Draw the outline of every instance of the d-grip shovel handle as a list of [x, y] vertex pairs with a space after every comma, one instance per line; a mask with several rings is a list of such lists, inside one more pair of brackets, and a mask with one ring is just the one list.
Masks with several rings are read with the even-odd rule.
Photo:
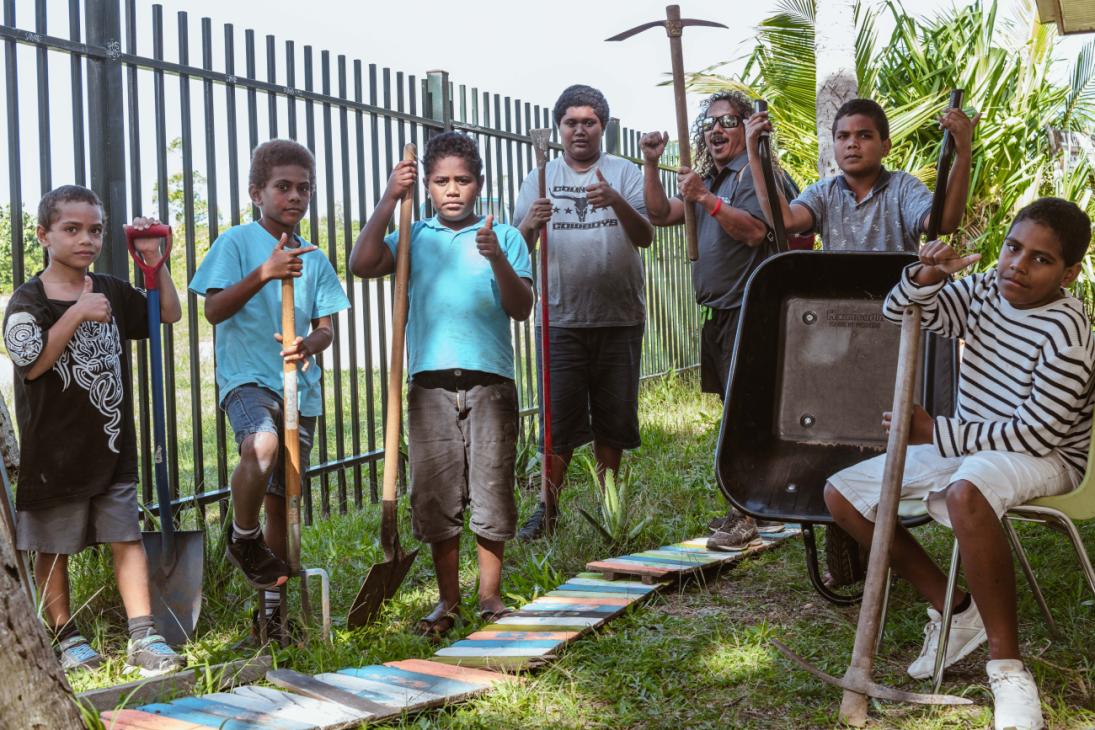
[[[158, 288], [158, 277], [159, 271], [165, 264], [172, 248], [172, 231], [170, 226], [165, 224], [157, 224], [144, 229], [138, 229], [130, 225], [124, 227], [129, 252], [139, 269], [143, 272], [145, 288], [150, 291]], [[165, 239], [165, 247], [160, 261], [154, 265], [149, 265], [143, 261], [142, 257], [135, 247], [134, 240], [140, 238], [154, 238], [159, 237]]]
[[[160, 304], [160, 292], [158, 286], [158, 272], [166, 263], [171, 247], [171, 228], [163, 223], [142, 229], [127, 225], [124, 229], [130, 254], [144, 275], [147, 292], [150, 364], [154, 446], [153, 451], [153, 462], [162, 540], [161, 565], [165, 573], [170, 571], [176, 560], [174, 517], [169, 489], [166, 455], [166, 425], [164, 397]], [[134, 246], [135, 238], [159, 237], [165, 238], [165, 249], [159, 262], [154, 265], [146, 264]]]

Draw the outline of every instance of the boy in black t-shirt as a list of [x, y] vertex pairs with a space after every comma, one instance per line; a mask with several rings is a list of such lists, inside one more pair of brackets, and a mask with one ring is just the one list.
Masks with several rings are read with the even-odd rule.
[[[48, 254], [48, 266], [15, 290], [5, 312], [4, 341], [14, 365], [16, 413], [21, 437], [21, 467], [16, 501], [17, 549], [37, 552], [34, 569], [46, 622], [57, 639], [64, 669], [95, 668], [104, 660], [77, 631], [69, 606], [68, 557], [93, 544], [110, 543], [119, 590], [129, 619], [128, 667], [148, 677], [180, 668], [185, 663], [155, 631], [150, 606], [147, 562], [140, 533], [136, 486], [137, 460], [128, 364], [123, 341], [148, 337], [147, 296], [123, 280], [89, 271], [103, 245], [103, 206], [94, 191], [70, 184], [46, 193], [38, 208], [37, 239]], [[181, 319], [180, 301], [166, 266], [160, 269], [161, 320], [173, 324]], [[162, 257], [158, 238], [142, 238], [134, 243], [145, 261], [154, 265]], [[157, 221], [137, 218], [133, 225], [144, 229]]]

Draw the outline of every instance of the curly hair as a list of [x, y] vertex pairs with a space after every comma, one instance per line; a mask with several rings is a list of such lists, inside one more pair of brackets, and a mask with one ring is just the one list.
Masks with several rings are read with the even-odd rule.
[[1043, 197], [1027, 205], [1018, 212], [1009, 230], [1022, 221], [1029, 220], [1045, 226], [1053, 231], [1059, 242], [1066, 267], [1075, 265], [1081, 261], [1086, 253], [1092, 238], [1091, 218], [1077, 205], [1065, 199], [1053, 197]]
[[61, 204], [72, 202], [84, 202], [98, 207], [103, 214], [103, 203], [96, 193], [90, 189], [79, 185], [63, 185], [48, 192], [43, 196], [39, 204], [37, 214], [37, 224], [48, 231], [59, 217]]
[[249, 184], [261, 189], [269, 182], [274, 167], [286, 165], [296, 165], [308, 170], [310, 180], [314, 185], [316, 176], [315, 158], [306, 147], [292, 140], [276, 139], [262, 143], [253, 150], [249, 176]]
[[434, 166], [439, 160], [451, 156], [461, 158], [465, 163], [469, 172], [478, 180], [482, 177], [482, 161], [476, 142], [469, 136], [461, 132], [449, 131], [431, 137], [427, 144], [425, 154], [423, 158], [423, 168], [427, 177], [431, 172]]
[[595, 88], [581, 84], [570, 86], [564, 90], [558, 98], [553, 109], [554, 121], [557, 127], [570, 107], [591, 107], [601, 123], [602, 127], [607, 126], [610, 117], [609, 106], [602, 92]]
[[702, 126], [710, 106], [715, 103], [725, 101], [742, 117], [743, 122], [751, 116], [752, 110], [752, 105], [748, 97], [739, 91], [723, 90], [713, 94], [702, 102], [700, 106], [700, 112], [694, 121], [692, 127], [692, 142], [694, 150], [693, 159], [693, 170], [702, 178], [712, 173], [715, 167], [714, 161], [707, 148]]

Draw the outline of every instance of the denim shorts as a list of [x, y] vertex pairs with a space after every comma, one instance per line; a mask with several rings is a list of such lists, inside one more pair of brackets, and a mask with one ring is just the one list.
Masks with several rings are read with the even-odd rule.
[[63, 555], [72, 555], [91, 545], [140, 541], [141, 537], [137, 490], [134, 482], [114, 483], [103, 492], [86, 499], [70, 501], [47, 509], [16, 512], [16, 546], [18, 550]]
[[412, 379], [408, 392], [408, 443], [411, 478], [410, 495], [413, 535], [420, 541], [430, 543], [441, 542], [462, 534], [465, 506], [471, 506], [471, 532], [488, 540], [504, 541], [514, 537], [516, 525], [515, 471], [518, 410], [516, 389], [513, 380], [452, 390], [442, 387], [424, 387]]
[[[234, 388], [224, 397], [222, 407], [232, 427], [238, 450], [248, 436], [262, 432], [276, 434], [280, 444], [283, 440], [284, 411], [281, 396], [266, 388], [251, 383]], [[302, 476], [308, 464], [317, 416], [300, 416], [298, 427]], [[282, 443], [275, 467], [271, 472], [266, 490], [268, 494], [279, 496], [285, 495], [284, 470], [285, 449]]]

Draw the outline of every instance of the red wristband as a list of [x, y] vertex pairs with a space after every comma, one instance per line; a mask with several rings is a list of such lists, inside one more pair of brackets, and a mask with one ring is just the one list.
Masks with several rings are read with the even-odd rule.
[[721, 197], [716, 196], [716, 200], [717, 200], [716, 204], [713, 209], [708, 212], [711, 217], [715, 217], [722, 206], [723, 201]]

